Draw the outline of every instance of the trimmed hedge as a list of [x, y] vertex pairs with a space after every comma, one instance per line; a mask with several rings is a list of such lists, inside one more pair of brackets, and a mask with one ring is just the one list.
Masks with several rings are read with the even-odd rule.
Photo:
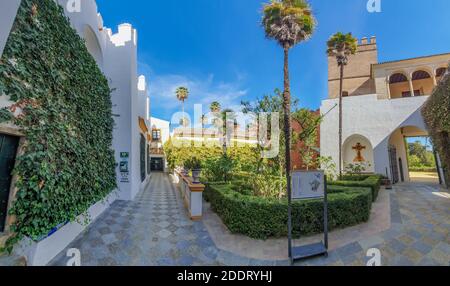
[[381, 184], [382, 177], [379, 175], [345, 175], [342, 181], [337, 181], [329, 182], [329, 185], [334, 186], [354, 187], [363, 188], [370, 188], [372, 192], [373, 203], [377, 200]]
[[[272, 237], [286, 237], [288, 232], [287, 223], [288, 219], [287, 200], [269, 199], [246, 195], [233, 191], [233, 184], [208, 184], [205, 191], [205, 197], [211, 204], [212, 209], [220, 216], [223, 222], [231, 232], [241, 234], [258, 239], [266, 239]], [[371, 190], [367, 188], [352, 188], [336, 186], [328, 186], [329, 214], [329, 229], [342, 228], [359, 224], [369, 220], [372, 200]], [[293, 201], [293, 236], [295, 237], [323, 232], [323, 200], [318, 200]]]

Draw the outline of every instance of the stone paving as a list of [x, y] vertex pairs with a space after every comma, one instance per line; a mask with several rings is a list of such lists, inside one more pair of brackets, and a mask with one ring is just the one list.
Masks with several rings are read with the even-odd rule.
[[378, 248], [381, 252], [382, 266], [450, 266], [450, 194], [439, 190], [438, 186], [417, 183], [413, 184], [402, 184], [395, 186], [394, 190], [390, 191], [391, 199], [391, 225], [390, 229], [349, 244], [330, 252], [327, 258], [321, 257], [303, 262], [298, 265], [347, 265], [364, 266], [367, 262], [366, 251], [371, 248]]
[[[167, 175], [153, 174], [149, 187], [138, 195], [134, 202], [117, 201], [67, 248], [80, 249], [82, 265], [86, 266], [105, 265], [103, 266], [124, 265], [136, 266], [169, 265], [191, 266], [198, 265], [288, 265], [287, 260], [256, 260], [245, 257], [217, 248], [209, 233], [202, 222], [192, 222], [188, 218], [180, 197]], [[391, 215], [391, 225], [390, 229], [335, 249], [329, 253], [328, 257], [320, 257], [298, 263], [299, 266], [308, 265], [314, 266], [327, 265], [347, 265], [364, 266], [367, 260], [366, 253], [369, 248], [378, 248], [382, 252], [382, 265], [441, 265], [450, 266], [450, 240], [449, 236], [450, 224], [450, 195], [439, 191], [436, 187], [417, 184], [397, 185], [390, 193]], [[48, 265], [66, 265], [65, 249]]]
[[[66, 255], [68, 248], [78, 248], [81, 253], [81, 265], [86, 266], [164, 266], [177, 265], [181, 266], [200, 265], [245, 265], [250, 264], [249, 259], [220, 250], [216, 248], [202, 222], [192, 222], [188, 217], [179, 195], [167, 175], [155, 173], [152, 176], [150, 185], [131, 202], [127, 201], [117, 201], [84, 232], [49, 264], [55, 266], [65, 266], [68, 259]], [[265, 261], [254, 261], [253, 264], [261, 264]]]

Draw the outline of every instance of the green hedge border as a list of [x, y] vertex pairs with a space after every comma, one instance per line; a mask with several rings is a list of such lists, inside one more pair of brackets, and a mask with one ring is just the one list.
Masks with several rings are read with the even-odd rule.
[[356, 187], [361, 188], [370, 188], [372, 192], [373, 203], [377, 200], [381, 186], [381, 182], [382, 176], [378, 175], [345, 175], [341, 181], [337, 181], [329, 182], [330, 187], [331, 186]]
[[[232, 184], [208, 184], [204, 193], [205, 199], [211, 203], [212, 210], [216, 212], [231, 232], [245, 235], [257, 239], [262, 239], [286, 237], [288, 232], [287, 225], [287, 200], [268, 199], [245, 195], [232, 190]], [[329, 212], [329, 230], [351, 226], [369, 221], [372, 202], [372, 191], [368, 188], [328, 186]], [[295, 237], [323, 232], [323, 200], [304, 200], [293, 202], [293, 233]]]

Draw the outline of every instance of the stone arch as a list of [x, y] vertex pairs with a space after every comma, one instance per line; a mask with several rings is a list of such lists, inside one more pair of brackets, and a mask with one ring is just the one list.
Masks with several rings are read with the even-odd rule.
[[445, 74], [447, 70], [447, 67], [443, 66], [438, 68], [435, 70], [435, 75], [438, 80], [442, 78]]
[[365, 168], [365, 172], [370, 173], [374, 173], [374, 157], [373, 146], [369, 139], [363, 135], [357, 134], [353, 134], [347, 138], [344, 142], [343, 147], [343, 165], [345, 169], [349, 164], [362, 164]]
[[406, 182], [411, 181], [409, 161], [408, 158], [408, 154], [407, 137], [427, 137], [428, 133], [423, 126], [408, 124], [406, 124], [399, 127], [390, 134], [389, 139], [389, 166], [391, 177], [394, 183], [407, 181]]
[[391, 98], [399, 98], [403, 97], [404, 93], [409, 91], [410, 89], [409, 82], [409, 78], [408, 74], [404, 71], [395, 71], [389, 75], [388, 80]]
[[432, 92], [434, 88], [433, 76], [433, 72], [430, 72], [430, 69], [426, 68], [421, 68], [416, 70], [411, 74], [411, 78], [415, 96], [426, 95], [431, 95]]
[[100, 68], [103, 68], [103, 53], [97, 36], [94, 31], [89, 25], [85, 25], [84, 30], [83, 32], [86, 45], [87, 48], [89, 52], [93, 57], [97, 63]]

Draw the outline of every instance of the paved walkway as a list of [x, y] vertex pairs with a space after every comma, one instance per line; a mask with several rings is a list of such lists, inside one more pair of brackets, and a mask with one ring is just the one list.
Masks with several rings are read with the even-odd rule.
[[263, 264], [265, 261], [253, 261], [216, 248], [202, 222], [193, 222], [189, 220], [178, 193], [174, 188], [167, 175], [156, 173], [152, 175], [151, 182], [147, 189], [139, 194], [134, 202], [117, 201], [84, 232], [48, 265], [65, 266], [67, 259], [66, 254], [68, 248], [78, 248], [81, 253], [81, 265], [86, 266], [148, 266], [161, 265], [165, 266], [176, 265], [182, 266], [199, 265], [236, 265]]
[[[260, 260], [242, 256], [218, 248], [202, 222], [193, 222], [189, 220], [178, 193], [170, 182], [170, 177], [162, 174], [153, 174], [149, 187], [138, 195], [134, 202], [117, 201], [98, 219], [68, 247], [80, 249], [82, 265], [86, 266], [103, 265], [129, 265], [133, 266], [176, 265], [186, 266], [195, 265], [288, 265], [287, 260]], [[450, 195], [428, 185], [406, 184], [396, 186], [394, 190], [389, 191], [391, 224], [389, 229], [357, 240], [332, 250], [327, 258], [321, 257], [303, 262], [298, 265], [365, 265], [368, 258], [366, 256], [367, 249], [375, 247], [381, 250], [383, 265], [442, 265], [449, 266], [450, 258]], [[52, 261], [49, 265], [66, 265], [65, 250]]]
[[317, 258], [301, 263], [301, 265], [350, 265], [361, 266], [365, 265], [368, 259], [365, 254], [369, 248], [378, 248], [381, 252], [382, 266], [450, 266], [450, 194], [439, 189], [440, 186], [415, 183], [396, 185], [390, 193], [391, 225], [390, 229], [346, 245], [330, 252], [328, 258]]

